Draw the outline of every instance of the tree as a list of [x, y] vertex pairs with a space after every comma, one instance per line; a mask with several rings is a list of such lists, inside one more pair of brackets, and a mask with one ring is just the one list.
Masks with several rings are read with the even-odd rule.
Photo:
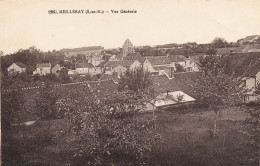
[[128, 89], [134, 91], [134, 92], [138, 92], [143, 91], [149, 88], [151, 84], [151, 79], [149, 73], [143, 70], [143, 68], [137, 68], [134, 70], [127, 70], [125, 74], [121, 76], [121, 77], [119, 81], [119, 85], [118, 87], [120, 91], [125, 90], [123, 89]]
[[139, 107], [145, 99], [144, 93], [141, 94], [125, 92], [120, 92], [109, 96], [109, 98], [102, 98], [98, 97], [96, 92], [98, 89], [89, 88], [86, 86], [81, 88], [80, 92], [77, 94], [77, 98], [68, 97], [61, 100], [60, 109], [64, 111], [66, 117], [69, 118], [76, 136], [75, 150], [73, 164], [78, 165], [85, 163], [88, 165], [144, 165], [151, 150], [151, 145], [153, 141], [153, 137], [151, 132], [152, 122], [141, 120], [138, 118], [139, 112]]
[[216, 48], [222, 48], [228, 46], [228, 42], [223, 38], [217, 37], [212, 41], [212, 45]]
[[175, 64], [176, 68], [176, 72], [185, 72], [185, 70], [183, 66], [177, 63]]
[[40, 89], [39, 97], [34, 100], [36, 100], [37, 112], [39, 118], [43, 120], [47, 120], [54, 119], [58, 117], [58, 113], [56, 107], [56, 102], [58, 98], [57, 94], [47, 85], [45, 88]]
[[[250, 116], [249, 117], [246, 121], [248, 125], [249, 124], [252, 125], [253, 129], [251, 132], [241, 132], [244, 134], [250, 139], [249, 144], [254, 148], [251, 154], [251, 157], [250, 162], [252, 163], [259, 164], [259, 154], [260, 140], [259, 142], [260, 134], [260, 98], [256, 101], [248, 104], [246, 108]], [[258, 94], [260, 94], [260, 86], [258, 86], [256, 92]]]
[[1, 122], [2, 132], [8, 131], [12, 126], [12, 124], [17, 123], [17, 117], [18, 113], [22, 111], [24, 106], [24, 98], [20, 89], [20, 88], [17, 87], [7, 92], [2, 93], [1, 99]]
[[58, 76], [58, 77], [61, 83], [67, 83], [71, 82], [71, 80], [68, 74], [68, 69], [67, 68], [63, 68], [59, 71]]
[[232, 106], [237, 104], [241, 102], [242, 101], [243, 91], [241, 87], [239, 85], [239, 81], [231, 75], [224, 74], [224, 70], [220, 64], [220, 62], [217, 62], [210, 58], [215, 58], [213, 57], [209, 57], [204, 59], [202, 62], [203, 62], [202, 66], [204, 66], [202, 72], [198, 76], [191, 84], [198, 95], [199, 97], [197, 100], [198, 103], [208, 106], [210, 111], [214, 111], [216, 116], [215, 115], [214, 126], [214, 136], [216, 136], [217, 130], [217, 119], [221, 109], [222, 108], [226, 106]]

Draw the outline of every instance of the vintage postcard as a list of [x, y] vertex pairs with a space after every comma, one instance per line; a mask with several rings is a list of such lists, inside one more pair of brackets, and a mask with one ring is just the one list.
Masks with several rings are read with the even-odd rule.
[[0, 0], [0, 45], [1, 79], [1, 165], [6, 166], [82, 166], [87, 165], [136, 166], [140, 165], [161, 166], [258, 166], [260, 153], [260, 31], [260, 1], [256, 0], [89, 0]]

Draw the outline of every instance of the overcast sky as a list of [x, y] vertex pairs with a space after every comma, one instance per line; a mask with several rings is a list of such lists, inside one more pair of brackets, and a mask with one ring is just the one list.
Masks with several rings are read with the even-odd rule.
[[[96, 0], [86, 2], [82, 1], [54, 1], [47, 0], [41, 1], [33, 0], [14, 1], [0, 0], [0, 49], [6, 54], [14, 52], [21, 48], [27, 48], [33, 45], [44, 51], [65, 48], [71, 48], [100, 45], [109, 48], [121, 47], [128, 37], [135, 46], [164, 44], [171, 43], [183, 43], [188, 42], [207, 43], [212, 41], [216, 37], [224, 37], [228, 42], [235, 41], [241, 38], [250, 35], [260, 34], [260, 0], [189, 0], [185, 1], [179, 0], [128, 0], [124, 1], [116, 0]], [[121, 10], [137, 10], [136, 14], [86, 14], [61, 14], [51, 15], [47, 13], [50, 9], [59, 10]]]

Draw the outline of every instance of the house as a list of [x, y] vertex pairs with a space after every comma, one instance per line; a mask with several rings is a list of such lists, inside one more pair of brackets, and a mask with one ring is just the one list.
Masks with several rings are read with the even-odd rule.
[[36, 65], [36, 69], [37, 70], [33, 71], [34, 76], [35, 74], [44, 75], [52, 73], [51, 72], [51, 63], [40, 63], [42, 64], [38, 64]]
[[242, 79], [243, 83], [244, 81], [244, 86], [247, 90], [251, 91], [255, 91], [260, 84], [260, 62], [256, 62], [256, 63], [252, 65], [252, 66], [248, 68], [246, 72], [244, 73], [244, 77]]
[[16, 62], [12, 64], [7, 68], [8, 74], [17, 73], [21, 73], [26, 72], [26, 65], [24, 65], [24, 64], [20, 62]]
[[115, 73], [113, 72], [118, 73], [119, 76], [124, 73], [127, 69], [133, 69], [142, 65], [141, 64], [138, 60], [133, 61], [135, 60], [120, 60], [118, 61], [108, 61], [104, 66], [105, 73], [110, 74]]
[[244, 76], [241, 80], [242, 82], [242, 86], [245, 88], [246, 92], [244, 95], [244, 103], [248, 103], [254, 101], [259, 100], [260, 96], [259, 92], [260, 82], [260, 63], [259, 61], [250, 66], [244, 74]]
[[146, 107], [145, 111], [149, 111], [154, 110], [158, 108], [162, 108], [177, 107], [185, 105], [193, 104], [195, 102], [195, 98], [199, 97], [198, 95], [193, 88], [187, 84], [188, 80], [196, 77], [198, 73], [196, 72], [191, 72], [187, 73], [176, 73], [176, 75], [174, 78], [170, 79], [165, 75], [156, 76], [152, 76], [152, 85], [151, 85], [154, 90], [157, 97], [150, 101], [150, 102], [146, 103]]
[[257, 101], [260, 101], [260, 94], [253, 92], [249, 92], [245, 93], [243, 98], [244, 102], [245, 103], [249, 103]]
[[188, 58], [184, 57], [186, 56], [180, 55], [168, 55], [168, 57], [171, 63], [174, 64], [178, 63], [179, 64], [184, 67], [186, 66], [186, 61], [187, 63]]
[[116, 61], [120, 60], [120, 59], [119, 55], [112, 54], [114, 55], [110, 56], [109, 61]]
[[88, 63], [90, 63], [94, 66], [96, 66], [103, 62], [104, 61], [101, 55], [98, 55], [94, 56], [90, 56], [88, 60]]
[[52, 73], [56, 75], [58, 75], [60, 70], [63, 68], [58, 64], [56, 64], [51, 70]]
[[145, 57], [143, 63], [143, 69], [149, 72], [153, 75], [162, 75], [166, 74], [170, 79], [171, 77], [172, 79], [175, 68], [174, 64], [171, 63], [167, 56], [152, 56], [150, 57]]
[[200, 65], [199, 61], [197, 57], [188, 57], [190, 58], [186, 59], [186, 63], [184, 68], [186, 72], [196, 72], [200, 70]]
[[90, 63], [89, 63], [85, 60], [80, 60], [76, 62], [75, 65], [75, 71], [79, 74], [91, 74], [91, 76], [94, 72], [93, 73], [94, 69], [94, 66]]
[[202, 57], [202, 55], [193, 55], [193, 56], [188, 58], [182, 55], [170, 55], [168, 56], [172, 64], [178, 64], [182, 66], [186, 72], [200, 71], [198, 70], [200, 69], [198, 64], [199, 62], [199, 57]]
[[77, 74], [76, 70], [68, 69], [68, 75], [72, 75]]

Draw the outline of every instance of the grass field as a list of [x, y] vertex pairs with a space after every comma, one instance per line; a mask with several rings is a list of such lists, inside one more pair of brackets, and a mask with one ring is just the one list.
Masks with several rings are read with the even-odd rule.
[[[218, 133], [216, 138], [213, 138], [210, 133], [213, 128], [214, 113], [206, 110], [201, 110], [191, 111], [187, 110], [171, 111], [165, 111], [161, 110], [156, 112], [156, 120], [160, 127], [153, 132], [159, 133], [160, 137], [153, 146], [150, 161], [150, 165], [183, 165], [220, 166], [224, 165], [231, 166], [258, 165], [258, 163], [249, 163], [251, 151], [257, 150], [248, 144], [248, 137], [244, 135], [241, 131], [245, 131], [250, 132], [252, 127], [244, 122], [247, 117], [247, 113], [236, 108], [221, 110], [221, 120], [218, 124]], [[9, 162], [9, 165], [63, 165], [68, 164], [73, 157], [74, 134], [69, 131], [69, 121], [62, 119], [58, 120], [46, 121], [37, 122], [30, 126], [17, 127], [15, 131], [6, 135], [3, 138], [3, 150], [7, 150], [9, 153], [3, 153], [6, 162]], [[152, 119], [152, 113], [146, 113], [139, 116], [143, 119]], [[57, 139], [52, 138], [58, 135]], [[60, 131], [68, 131], [64, 133]]]

